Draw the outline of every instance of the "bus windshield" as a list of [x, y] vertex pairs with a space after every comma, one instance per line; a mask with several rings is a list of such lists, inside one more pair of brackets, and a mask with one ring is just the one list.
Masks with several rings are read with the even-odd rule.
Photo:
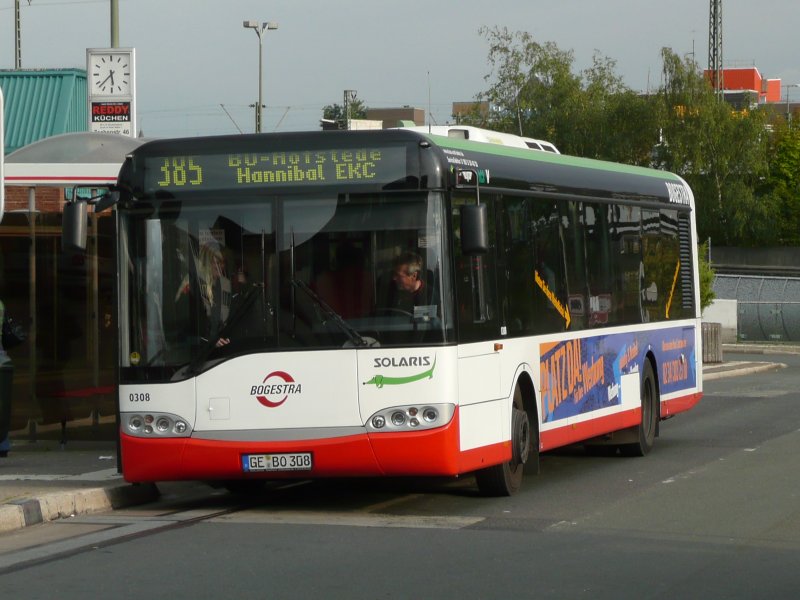
[[121, 374], [124, 381], [170, 381], [189, 377], [231, 357], [252, 352], [436, 344], [453, 341], [453, 310], [447, 263], [442, 254], [447, 246], [444, 205], [441, 193], [320, 194], [240, 197], [232, 201], [218, 197], [160, 201], [136, 200], [120, 210], [120, 272]]

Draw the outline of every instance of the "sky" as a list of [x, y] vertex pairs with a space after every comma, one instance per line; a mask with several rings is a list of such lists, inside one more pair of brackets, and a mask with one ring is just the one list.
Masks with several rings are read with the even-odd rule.
[[[137, 127], [147, 138], [225, 134], [254, 131], [254, 105], [258, 97], [258, 35], [242, 27], [243, 20], [276, 21], [280, 28], [263, 33], [264, 132], [318, 129], [323, 106], [343, 102], [344, 89], [354, 90], [368, 107], [412, 106], [425, 109], [434, 125], [449, 123], [453, 101], [469, 101], [490, 87], [487, 40], [478, 31], [483, 26], [528, 32], [539, 42], [554, 41], [560, 49], [574, 51], [574, 72], [589, 66], [596, 51], [616, 61], [616, 71], [630, 88], [641, 91], [659, 86], [663, 46], [683, 55], [694, 52], [700, 67], [707, 67], [709, 0], [411, 0], [386, 2], [373, 0], [119, 0], [119, 46], [136, 48]], [[800, 82], [800, 3], [796, 0], [723, 0], [723, 55], [726, 66], [756, 66], [763, 77], [783, 79], [783, 84]], [[20, 0], [22, 69], [86, 67], [86, 48], [110, 47], [110, 0]], [[0, 69], [14, 68], [14, 0], [0, 0]], [[800, 88], [788, 90], [800, 102]]]

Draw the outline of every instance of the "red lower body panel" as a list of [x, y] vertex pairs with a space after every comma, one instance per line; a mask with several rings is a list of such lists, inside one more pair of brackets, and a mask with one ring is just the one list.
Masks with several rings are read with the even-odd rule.
[[689, 410], [699, 402], [702, 397], [702, 392], [688, 395], [665, 401], [661, 403], [661, 416], [664, 418]]
[[[124, 478], [130, 482], [237, 479], [245, 477], [292, 478], [379, 476], [451, 476], [472, 471], [511, 460], [511, 441], [460, 452], [459, 427], [459, 414], [457, 409], [453, 419], [447, 426], [435, 430], [404, 433], [364, 434], [335, 438], [286, 442], [240, 441], [220, 441], [190, 438], [148, 439], [121, 434], [121, 451]], [[638, 425], [641, 419], [641, 409], [636, 409], [540, 432], [540, 450], [545, 451]], [[314, 468], [310, 471], [243, 473], [241, 455], [248, 454], [312, 452]], [[661, 402], [661, 414], [663, 418], [688, 410], [700, 400], [702, 393], [697, 393]]]
[[[638, 426], [641, 421], [641, 409], [637, 407], [631, 410], [585, 421], [546, 431], [540, 432], [540, 450], [545, 451], [575, 443], [623, 429]], [[690, 409], [701, 400], [702, 393], [696, 393], [662, 402], [660, 407], [662, 419]]]
[[[402, 433], [365, 434], [336, 438], [286, 442], [240, 441], [220, 441], [190, 438], [148, 439], [121, 434], [121, 447], [123, 474], [128, 482], [235, 479], [244, 477], [295, 478], [369, 476], [454, 475], [462, 472], [459, 449], [458, 410], [448, 426], [429, 431]], [[312, 471], [244, 473], [242, 467], [242, 454], [312, 452], [314, 466]]]

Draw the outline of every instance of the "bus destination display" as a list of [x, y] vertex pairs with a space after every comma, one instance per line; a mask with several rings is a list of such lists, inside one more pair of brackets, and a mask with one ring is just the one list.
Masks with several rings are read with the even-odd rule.
[[281, 151], [250, 153], [230, 153], [149, 157], [145, 159], [145, 176], [144, 187], [148, 192], [238, 188], [256, 186], [287, 185], [310, 186], [319, 185], [369, 183], [387, 183], [406, 178], [406, 148], [402, 146], [389, 146], [295, 151]]

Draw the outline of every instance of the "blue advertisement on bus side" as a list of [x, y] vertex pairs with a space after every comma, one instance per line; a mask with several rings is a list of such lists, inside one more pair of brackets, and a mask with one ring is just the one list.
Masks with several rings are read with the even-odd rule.
[[645, 332], [603, 335], [541, 345], [540, 367], [543, 422], [550, 422], [621, 404], [621, 387], [622, 375], [641, 371], [647, 352], [652, 351], [656, 358], [659, 392], [663, 395], [696, 387], [694, 328], [679, 327]]

